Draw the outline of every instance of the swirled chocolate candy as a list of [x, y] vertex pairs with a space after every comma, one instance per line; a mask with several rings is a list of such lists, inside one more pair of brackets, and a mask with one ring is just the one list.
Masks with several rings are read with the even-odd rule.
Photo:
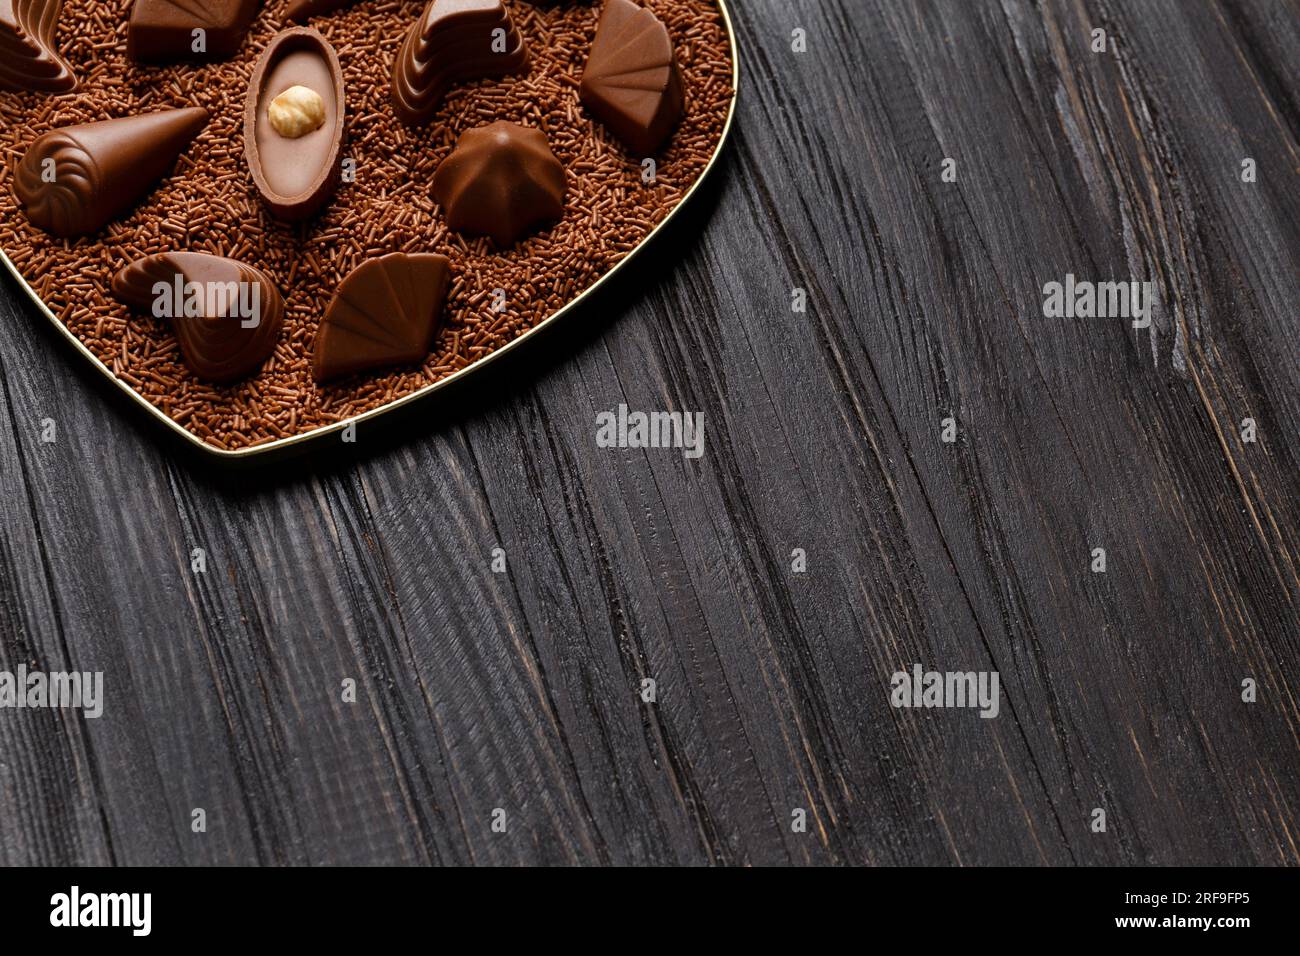
[[503, 75], [522, 71], [527, 66], [527, 54], [522, 36], [515, 27], [501, 0], [429, 0], [421, 16], [409, 30], [395, 59], [392, 76], [391, 94], [396, 114], [403, 121], [412, 125], [427, 122], [435, 113], [452, 84], [464, 80]]
[[27, 90], [54, 93], [69, 92], [77, 86], [77, 81], [69, 66], [55, 49], [54, 39], [63, 0], [0, 0], [0, 89], [15, 91]]
[[312, 367], [314, 378], [319, 382], [370, 369], [419, 362], [428, 354], [442, 309], [450, 276], [450, 261], [442, 255], [394, 253], [365, 261], [346, 276], [329, 304], [313, 347]]
[[125, 304], [148, 309], [157, 317], [170, 319], [186, 364], [199, 378], [219, 383], [237, 380], [257, 370], [273, 350], [283, 322], [283, 301], [276, 287], [264, 272], [239, 261], [201, 253], [180, 252], [151, 255], [132, 262], [114, 277], [111, 289]]
[[304, 24], [310, 17], [326, 15], [346, 7], [354, 6], [360, 0], [293, 0], [285, 12], [285, 19]]
[[584, 105], [636, 154], [647, 155], [659, 148], [681, 116], [684, 105], [684, 88], [667, 27], [652, 12], [639, 6], [632, 0], [607, 0], [587, 64], [580, 83], [580, 98]]
[[433, 179], [433, 193], [446, 211], [448, 223], [453, 230], [491, 236], [501, 247], [512, 245], [540, 223], [558, 220], [564, 212], [565, 171], [551, 150], [543, 132], [500, 120], [487, 126], [468, 130], [461, 136], [453, 153], [440, 165]]
[[58, 128], [39, 136], [25, 154], [14, 173], [14, 192], [32, 222], [48, 232], [65, 237], [93, 232], [135, 205], [171, 167], [179, 154], [207, 123], [209, 113], [203, 108], [185, 108]]
[[[128, 24], [128, 55], [138, 61], [200, 60], [221, 59], [234, 55], [241, 45], [257, 12], [259, 0], [135, 0]], [[202, 30], [201, 49], [197, 48], [195, 30]]]

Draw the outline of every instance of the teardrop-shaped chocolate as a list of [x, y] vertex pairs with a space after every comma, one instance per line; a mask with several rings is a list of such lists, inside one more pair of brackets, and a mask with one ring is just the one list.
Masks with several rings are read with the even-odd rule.
[[648, 155], [659, 148], [681, 116], [684, 105], [684, 88], [667, 27], [654, 13], [630, 0], [607, 0], [580, 85], [580, 99], [612, 132], [638, 155]]
[[429, 0], [421, 16], [408, 32], [394, 62], [391, 85], [391, 95], [396, 115], [404, 122], [414, 125], [427, 122], [435, 113], [452, 84], [471, 79], [505, 75], [522, 71], [529, 61], [522, 36], [514, 25], [502, 0]]
[[273, 350], [283, 322], [283, 301], [276, 286], [264, 272], [237, 260], [202, 253], [181, 252], [152, 255], [133, 261], [113, 278], [112, 292], [125, 303], [149, 310], [157, 317], [170, 319], [186, 363], [200, 379], [221, 383], [241, 378], [257, 370]]
[[[341, 154], [345, 128], [345, 87], [337, 54], [327, 39], [313, 28], [294, 27], [277, 34], [264, 49], [253, 72], [245, 104], [244, 128], [245, 154], [254, 182], [272, 214], [285, 221], [298, 221], [313, 215], [333, 196], [341, 177]], [[268, 111], [272, 101], [291, 87], [303, 87], [318, 96], [323, 110], [323, 124], [304, 135], [290, 136], [277, 130]]]
[[63, 0], [0, 0], [0, 88], [15, 91], [27, 90], [54, 93], [67, 93], [77, 87], [77, 81], [69, 66], [55, 48], [54, 41]]
[[136, 204], [174, 164], [178, 155], [208, 122], [208, 112], [201, 108], [185, 108], [59, 128], [43, 134], [33, 142], [14, 173], [14, 193], [33, 223], [49, 232], [64, 237], [94, 232]]
[[441, 313], [450, 277], [450, 261], [442, 255], [394, 253], [366, 261], [346, 276], [329, 304], [314, 345], [312, 364], [314, 378], [319, 382], [370, 369], [421, 361], [428, 354]]

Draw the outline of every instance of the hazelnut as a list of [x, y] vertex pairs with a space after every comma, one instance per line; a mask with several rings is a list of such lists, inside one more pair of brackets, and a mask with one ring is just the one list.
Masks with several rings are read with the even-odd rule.
[[296, 84], [283, 91], [272, 100], [268, 108], [268, 119], [273, 129], [282, 136], [296, 139], [320, 128], [325, 122], [325, 105], [321, 96], [313, 90]]

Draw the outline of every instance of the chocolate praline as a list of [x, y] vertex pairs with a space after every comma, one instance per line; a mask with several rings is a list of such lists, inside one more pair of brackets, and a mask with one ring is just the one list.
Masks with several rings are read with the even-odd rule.
[[445, 209], [448, 223], [453, 230], [491, 236], [499, 246], [511, 246], [539, 224], [561, 219], [564, 209], [565, 173], [542, 131], [499, 120], [486, 126], [468, 130], [461, 136], [454, 151], [439, 167], [433, 179], [433, 193]]
[[[330, 200], [341, 179], [341, 154], [345, 131], [345, 89], [341, 67], [335, 49], [316, 29], [298, 26], [277, 34], [264, 49], [253, 72], [245, 102], [244, 127], [245, 154], [254, 183], [272, 215], [287, 222], [309, 218]], [[292, 86], [303, 86], [321, 97], [326, 120], [318, 129], [292, 139], [276, 131], [267, 112], [272, 100]]]
[[185, 108], [58, 128], [36, 138], [14, 172], [14, 192], [32, 222], [48, 232], [65, 237], [94, 232], [138, 202], [174, 164], [178, 155], [208, 122], [208, 112], [201, 108]]

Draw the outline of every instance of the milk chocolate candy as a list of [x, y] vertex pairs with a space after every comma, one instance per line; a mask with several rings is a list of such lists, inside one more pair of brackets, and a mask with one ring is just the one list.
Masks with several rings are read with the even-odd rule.
[[360, 0], [293, 0], [285, 12], [285, 19], [304, 24], [310, 17], [326, 15], [341, 9], [355, 5]]
[[[254, 70], [245, 103], [244, 130], [245, 154], [254, 182], [272, 214], [285, 221], [301, 221], [319, 210], [334, 194], [341, 177], [341, 153], [345, 127], [345, 99], [343, 75], [336, 52], [329, 42], [313, 28], [296, 27], [278, 33], [265, 48]], [[294, 135], [274, 125], [270, 104], [278, 97], [295, 86], [318, 96], [323, 119], [322, 125], [302, 135]]]
[[527, 54], [522, 36], [515, 27], [501, 0], [430, 0], [421, 16], [408, 32], [394, 62], [391, 85], [391, 95], [397, 117], [411, 125], [425, 123], [434, 115], [450, 87], [456, 82], [519, 72], [527, 66]]
[[[128, 55], [136, 61], [209, 60], [224, 59], [237, 52], [257, 12], [259, 0], [135, 0], [128, 23]], [[202, 30], [201, 41], [196, 37], [195, 30]]]
[[77, 87], [77, 81], [69, 66], [56, 50], [54, 41], [63, 0], [0, 0], [0, 89], [14, 91], [34, 91], [52, 93], [67, 93]]
[[433, 180], [433, 193], [446, 211], [448, 224], [453, 230], [492, 237], [501, 247], [512, 245], [540, 223], [558, 220], [564, 212], [565, 171], [550, 149], [544, 133], [501, 120], [487, 126], [465, 131], [451, 155], [439, 166]]
[[684, 106], [684, 88], [667, 28], [654, 14], [631, 0], [606, 0], [590, 55], [580, 83], [580, 96], [582, 103], [637, 155], [648, 155], [660, 147], [680, 117]]
[[283, 301], [273, 282], [260, 270], [239, 261], [201, 253], [180, 252], [151, 255], [132, 262], [117, 274], [111, 284], [115, 295], [128, 305], [150, 309], [156, 317], [170, 319], [185, 362], [199, 378], [218, 383], [233, 381], [256, 371], [273, 351], [283, 320]]
[[329, 304], [313, 347], [312, 367], [315, 380], [322, 382], [365, 370], [419, 362], [428, 354], [443, 306], [450, 275], [450, 261], [442, 255], [394, 253], [365, 261], [345, 278]]
[[208, 122], [208, 112], [201, 108], [186, 108], [58, 128], [36, 138], [15, 171], [14, 192], [32, 222], [48, 232], [65, 237], [94, 232], [135, 205], [174, 164], [178, 155]]

